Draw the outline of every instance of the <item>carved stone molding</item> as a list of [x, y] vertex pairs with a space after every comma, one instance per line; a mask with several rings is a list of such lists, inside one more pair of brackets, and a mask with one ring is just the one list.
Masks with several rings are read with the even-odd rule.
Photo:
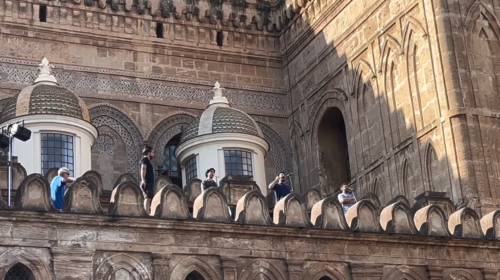
[[130, 118], [111, 106], [103, 105], [92, 107], [89, 111], [91, 118], [92, 124], [98, 128], [101, 126], [107, 126], [113, 129], [118, 134], [119, 134], [125, 144], [128, 163], [128, 171], [135, 176], [138, 172], [138, 163], [140, 159], [140, 152], [143, 141], [142, 135], [137, 127]]
[[[157, 75], [132, 73], [126, 71], [105, 69], [98, 69], [87, 67], [56, 65], [53, 73], [60, 85], [82, 96], [86, 96], [90, 94], [108, 94], [125, 98], [132, 96], [136, 98], [152, 99], [158, 101], [167, 101], [174, 104], [192, 108], [204, 108], [212, 96], [208, 88], [188, 86], [181, 86], [169, 83], [170, 82], [193, 84], [193, 79], [171, 78]], [[284, 112], [279, 114], [285, 117], [285, 96], [281, 90], [273, 91], [269, 89], [252, 87], [244, 88], [238, 87], [246, 92], [228, 90], [225, 94], [233, 107], [241, 109], [249, 113], [264, 111], [271, 113]], [[32, 84], [35, 80], [37, 75], [36, 62], [0, 57], [0, 78], [3, 82], [19, 84]], [[198, 84], [204, 86], [213, 82]], [[227, 89], [231, 84], [224, 84]], [[11, 88], [17, 88], [16, 84]], [[126, 76], [126, 78], [116, 76]], [[19, 85], [19, 89], [23, 87]]]

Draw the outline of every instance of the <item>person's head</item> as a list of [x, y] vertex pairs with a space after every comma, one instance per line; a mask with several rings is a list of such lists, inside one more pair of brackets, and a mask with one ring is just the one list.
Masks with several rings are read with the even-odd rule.
[[341, 191], [344, 193], [351, 193], [352, 191], [352, 189], [346, 184], [342, 184], [341, 187]]
[[60, 176], [66, 179], [67, 178], [69, 177], [69, 173], [70, 173], [68, 169], [69, 168], [63, 167], [59, 169], [58, 172], [58, 176]]
[[143, 156], [148, 158], [151, 159], [154, 157], [154, 153], [152, 148], [149, 146], [145, 146], [142, 151]]
[[213, 179], [213, 178], [215, 174], [215, 169], [213, 168], [209, 168], [205, 173], [206, 178]]
[[281, 173], [278, 173], [279, 182], [285, 182], [286, 180], [286, 176], [284, 172], [279, 172]]

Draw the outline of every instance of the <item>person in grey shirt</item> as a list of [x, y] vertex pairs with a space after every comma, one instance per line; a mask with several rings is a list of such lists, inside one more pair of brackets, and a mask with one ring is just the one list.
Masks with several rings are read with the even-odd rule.
[[339, 202], [342, 204], [342, 209], [343, 207], [344, 214], [346, 214], [350, 207], [351, 207], [357, 202], [352, 189], [346, 184], [342, 184], [341, 189], [342, 193], [339, 194], [338, 197]]

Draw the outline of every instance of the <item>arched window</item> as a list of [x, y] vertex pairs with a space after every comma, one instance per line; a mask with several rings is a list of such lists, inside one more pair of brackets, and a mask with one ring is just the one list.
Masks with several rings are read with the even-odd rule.
[[183, 188], [182, 175], [178, 160], [175, 156], [175, 150], [180, 142], [180, 138], [181, 134], [179, 134], [170, 139], [164, 148], [163, 159], [162, 175], [168, 176], [173, 184]]
[[326, 178], [325, 182], [329, 182], [327, 187], [324, 191], [327, 193], [331, 193], [340, 188], [341, 184], [349, 181], [351, 176], [349, 168], [349, 158], [345, 123], [341, 111], [337, 108], [330, 108], [324, 115], [319, 125], [317, 133], [320, 159], [320, 167], [324, 173]]
[[33, 274], [29, 268], [19, 262], [12, 267], [10, 269], [6, 274], [4, 279], [7, 280], [36, 280]]
[[194, 271], [192, 272], [188, 275], [187, 276], [185, 279], [186, 280], [205, 280], [203, 276], [201, 276], [198, 272]]
[[319, 279], [320, 280], [333, 280], [331, 278], [327, 276], [324, 276]]

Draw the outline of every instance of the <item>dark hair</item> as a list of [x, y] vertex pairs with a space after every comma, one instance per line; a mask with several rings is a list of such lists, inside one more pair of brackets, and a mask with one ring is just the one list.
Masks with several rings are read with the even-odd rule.
[[281, 174], [287, 175], [286, 174], [286, 173], [282, 171], [277, 174], [279, 176]]
[[215, 169], [214, 168], [210, 168], [206, 170], [208, 171], [205, 172], [205, 178], [211, 170], [212, 171], [215, 173]]
[[142, 151], [142, 153], [144, 156], [151, 152], [152, 152], [153, 149], [151, 149], [153, 148], [147, 145], [145, 145]]

